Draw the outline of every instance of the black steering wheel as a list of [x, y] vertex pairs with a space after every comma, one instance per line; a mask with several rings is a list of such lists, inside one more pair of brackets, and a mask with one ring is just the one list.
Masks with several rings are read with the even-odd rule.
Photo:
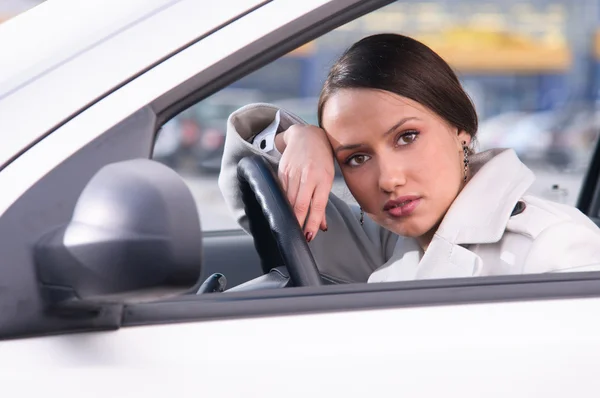
[[298, 221], [273, 169], [263, 157], [256, 155], [240, 159], [237, 168], [238, 180], [240, 184], [245, 211], [249, 221], [249, 228], [254, 240], [254, 244], [261, 260], [263, 272], [268, 273], [274, 268], [285, 265], [294, 286], [317, 286], [323, 284], [314, 258], [310, 250]]

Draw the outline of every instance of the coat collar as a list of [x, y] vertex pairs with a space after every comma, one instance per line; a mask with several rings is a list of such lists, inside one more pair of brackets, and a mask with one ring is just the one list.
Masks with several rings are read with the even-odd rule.
[[495, 149], [476, 154], [471, 157], [469, 163], [472, 176], [461, 192], [454, 201], [446, 214], [435, 235], [453, 244], [477, 244], [498, 242], [503, 234], [514, 207], [530, 187], [535, 179], [533, 172], [522, 163], [512, 149]]

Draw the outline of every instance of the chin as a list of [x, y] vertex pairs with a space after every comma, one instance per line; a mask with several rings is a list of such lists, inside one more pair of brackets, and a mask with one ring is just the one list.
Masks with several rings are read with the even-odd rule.
[[401, 220], [396, 221], [386, 218], [385, 222], [381, 224], [384, 228], [401, 236], [415, 238], [419, 237], [429, 232], [433, 227], [425, 224], [426, 223], [417, 222], [414, 220], [408, 219], [400, 221]]

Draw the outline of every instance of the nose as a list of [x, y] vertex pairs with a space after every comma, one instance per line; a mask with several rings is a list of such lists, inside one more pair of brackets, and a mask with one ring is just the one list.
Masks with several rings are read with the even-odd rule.
[[396, 159], [384, 158], [380, 158], [378, 163], [379, 169], [379, 188], [385, 193], [393, 193], [397, 188], [406, 185], [406, 173], [404, 165]]

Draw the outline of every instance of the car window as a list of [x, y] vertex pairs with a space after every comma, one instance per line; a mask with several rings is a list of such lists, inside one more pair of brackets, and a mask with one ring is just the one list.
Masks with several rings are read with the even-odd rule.
[[[227, 117], [235, 109], [252, 102], [271, 102], [290, 110], [310, 123], [317, 124], [316, 105], [320, 88], [330, 66], [343, 50], [361, 37], [380, 32], [402, 33], [423, 41], [440, 54], [455, 69], [476, 107], [479, 117], [478, 145], [480, 150], [498, 147], [512, 147], [524, 163], [538, 176], [530, 192], [556, 201], [575, 205], [600, 127], [600, 114], [597, 108], [600, 46], [596, 45], [596, 18], [589, 15], [588, 2], [542, 1], [474, 1], [468, 0], [419, 2], [398, 1], [353, 21], [295, 50], [234, 83], [186, 110], [164, 125], [157, 138], [154, 158], [176, 169], [187, 181], [197, 199], [204, 230], [221, 230], [238, 228], [225, 206], [217, 185]], [[349, 202], [353, 200], [339, 174], [333, 191]]]

